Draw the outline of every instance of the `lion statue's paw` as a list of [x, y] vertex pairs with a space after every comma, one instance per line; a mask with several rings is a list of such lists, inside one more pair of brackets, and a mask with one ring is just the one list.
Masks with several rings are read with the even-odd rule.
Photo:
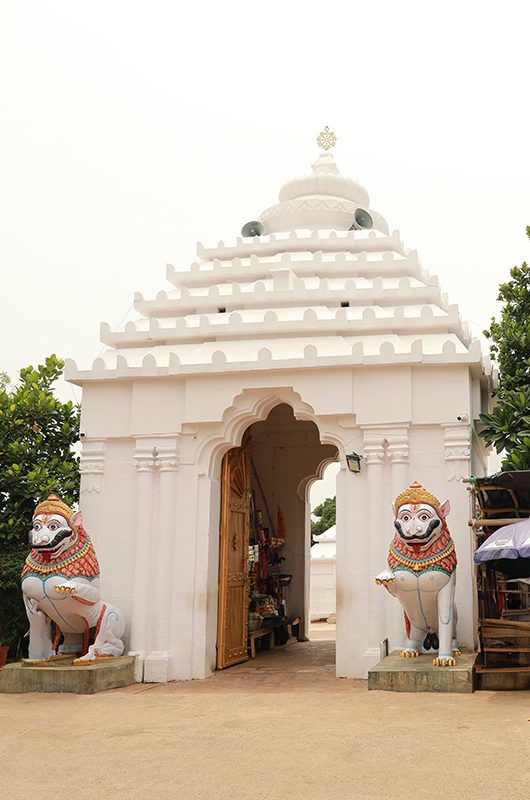
[[76, 587], [68, 583], [60, 584], [55, 587], [55, 592], [59, 594], [74, 594], [76, 591]]
[[375, 579], [375, 583], [378, 585], [385, 585], [394, 581], [395, 581], [395, 576], [392, 570], [387, 569], [381, 572]]
[[420, 655], [419, 651], [414, 649], [408, 648], [406, 648], [400, 652], [400, 657], [405, 658], [418, 658]]
[[456, 659], [450, 655], [440, 655], [433, 659], [433, 666], [440, 666], [444, 667], [449, 666], [449, 667], [456, 666]]

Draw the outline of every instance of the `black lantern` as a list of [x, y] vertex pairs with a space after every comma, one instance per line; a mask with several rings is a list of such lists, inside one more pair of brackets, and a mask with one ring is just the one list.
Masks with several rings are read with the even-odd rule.
[[356, 453], [352, 453], [350, 454], [346, 454], [346, 460], [349, 471], [356, 473], [360, 473], [361, 469], [361, 460], [363, 456]]

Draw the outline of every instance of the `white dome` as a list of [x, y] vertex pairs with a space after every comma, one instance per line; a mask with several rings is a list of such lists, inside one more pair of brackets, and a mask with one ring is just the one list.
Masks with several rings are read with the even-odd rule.
[[360, 184], [339, 174], [338, 169], [330, 153], [322, 153], [312, 166], [313, 174], [296, 178], [286, 183], [281, 189], [279, 195], [280, 202], [284, 202], [306, 196], [315, 195], [324, 195], [349, 200], [366, 208], [369, 206], [369, 198], [367, 190]]
[[385, 220], [377, 213], [369, 209], [369, 196], [367, 190], [360, 184], [340, 174], [331, 153], [322, 152], [312, 167], [312, 174], [296, 178], [287, 182], [281, 189], [279, 195], [280, 203], [265, 210], [258, 220], [263, 224], [265, 233], [271, 233], [301, 229], [324, 230], [350, 230], [357, 209], [369, 210], [373, 220], [373, 228], [388, 234], [388, 227]]

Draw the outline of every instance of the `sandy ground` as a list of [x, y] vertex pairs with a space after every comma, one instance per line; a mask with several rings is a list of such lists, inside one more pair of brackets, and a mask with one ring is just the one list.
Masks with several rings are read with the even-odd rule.
[[137, 685], [92, 696], [62, 695], [0, 695], [0, 796], [12, 800], [59, 800], [74, 798], [81, 800], [145, 799], [155, 797], [194, 799], [303, 800], [393, 800], [464, 797], [469, 800], [527, 800], [530, 794], [530, 692], [478, 692], [472, 695], [440, 695], [369, 692], [364, 681], [336, 680], [333, 674], [334, 642], [326, 630], [314, 631], [315, 642], [292, 644], [202, 681], [157, 686]]

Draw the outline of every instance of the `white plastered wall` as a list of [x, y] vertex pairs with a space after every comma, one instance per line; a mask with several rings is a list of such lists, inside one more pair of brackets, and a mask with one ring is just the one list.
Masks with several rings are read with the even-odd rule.
[[[473, 612], [471, 550], [468, 526], [468, 499], [460, 478], [470, 473], [472, 398], [476, 398], [467, 366], [412, 367], [407, 366], [309, 369], [287, 373], [279, 371], [97, 382], [84, 384], [82, 427], [84, 431], [81, 506], [101, 562], [106, 598], [122, 605], [130, 621], [129, 649], [139, 654], [138, 678], [155, 681], [206, 677], [214, 669], [216, 644], [220, 470], [223, 453], [240, 442], [245, 430], [283, 402], [291, 406], [297, 419], [315, 422], [322, 442], [336, 447], [343, 462], [337, 481], [337, 676], [360, 677], [378, 660], [380, 639], [389, 636], [392, 647], [402, 644], [403, 628], [399, 604], [372, 580], [384, 568], [392, 531], [391, 501], [413, 479], [419, 480], [442, 500], [448, 495], [452, 505], [449, 526], [456, 543], [459, 562], [458, 573], [459, 633], [462, 644], [473, 645]], [[360, 475], [346, 471], [344, 455], [353, 451], [365, 455]]]
[[320, 620], [325, 619], [335, 612], [336, 608], [336, 559], [332, 558], [324, 558], [317, 560], [313, 560], [311, 564], [311, 578], [310, 611], [311, 620]]

